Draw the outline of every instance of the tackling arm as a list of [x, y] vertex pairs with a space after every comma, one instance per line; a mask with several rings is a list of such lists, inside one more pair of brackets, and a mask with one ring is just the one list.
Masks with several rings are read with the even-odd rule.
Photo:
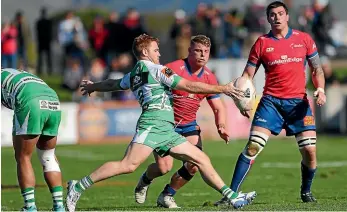
[[103, 81], [94, 83], [89, 85], [90, 86], [90, 90], [94, 91], [103, 92], [116, 91], [120, 90], [124, 90], [120, 85], [121, 79], [115, 79], [117, 80], [112, 79], [108, 79]]
[[175, 89], [179, 90], [183, 90], [188, 92], [191, 93], [211, 94], [214, 94], [223, 93], [227, 91], [226, 86], [218, 85], [212, 85], [200, 82], [195, 82], [187, 80], [183, 78], [182, 78], [176, 86]]

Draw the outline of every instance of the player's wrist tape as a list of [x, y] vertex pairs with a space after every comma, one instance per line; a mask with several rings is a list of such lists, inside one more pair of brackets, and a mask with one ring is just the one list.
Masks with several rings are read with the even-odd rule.
[[321, 92], [325, 94], [325, 90], [323, 88], [319, 87], [316, 89], [316, 92]]

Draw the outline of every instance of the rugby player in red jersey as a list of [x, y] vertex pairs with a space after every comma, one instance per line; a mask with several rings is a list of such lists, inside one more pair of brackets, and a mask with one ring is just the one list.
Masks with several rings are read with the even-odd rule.
[[[245, 68], [242, 76], [252, 79], [256, 73], [260, 65], [263, 65], [266, 73], [266, 80], [263, 95], [257, 108], [255, 114], [250, 132], [249, 140], [244, 150], [240, 155], [236, 164], [230, 188], [234, 191], [238, 191], [240, 187], [251, 167], [255, 159], [263, 149], [270, 135], [277, 135], [285, 128], [287, 136], [295, 136], [302, 157], [301, 164], [301, 173], [302, 177], [301, 188], [301, 198], [303, 202], [317, 202], [311, 192], [311, 186], [316, 170], [317, 163], [316, 158], [316, 130], [314, 117], [307, 98], [305, 80], [305, 68], [307, 60], [312, 72], [312, 80], [316, 90], [314, 94], [317, 98], [316, 103], [320, 106], [324, 105], [326, 101], [326, 97], [324, 92], [325, 82], [323, 70], [322, 70], [316, 46], [310, 35], [300, 31], [292, 29], [288, 26], [289, 15], [287, 6], [278, 0], [269, 4], [266, 10], [267, 19], [271, 26], [271, 31], [267, 34], [260, 36], [251, 49], [248, 61]], [[225, 200], [221, 198], [215, 205], [224, 205]], [[243, 115], [249, 117], [249, 111], [240, 111]]]
[[[200, 134], [200, 128], [196, 121], [196, 115], [202, 100], [206, 98], [214, 113], [215, 117], [215, 123], [220, 137], [228, 143], [229, 136], [225, 128], [226, 118], [226, 112], [223, 104], [218, 94], [207, 95], [205, 94], [194, 94], [179, 90], [173, 90], [174, 112], [176, 127], [175, 131], [185, 137], [193, 144], [202, 150], [202, 144]], [[165, 65], [172, 70], [178, 75], [191, 81], [201, 82], [209, 84], [218, 84], [215, 75], [205, 66], [209, 58], [211, 43], [209, 38], [203, 35], [198, 35], [192, 38], [190, 47], [188, 48], [189, 54], [187, 58], [174, 61]], [[176, 191], [189, 182], [199, 169], [193, 164], [185, 162], [182, 166], [172, 177], [170, 183], [166, 185], [164, 189], [159, 196], [157, 200], [158, 206], [169, 208], [178, 208], [173, 196], [175, 195]], [[167, 173], [172, 169], [173, 163], [173, 157], [167, 156], [162, 158], [155, 154], [156, 163], [149, 165], [146, 172], [141, 177], [135, 191], [135, 198], [136, 202], [141, 204], [145, 202], [149, 186], [152, 180]], [[247, 198], [251, 200], [255, 197], [255, 193], [250, 192]]]

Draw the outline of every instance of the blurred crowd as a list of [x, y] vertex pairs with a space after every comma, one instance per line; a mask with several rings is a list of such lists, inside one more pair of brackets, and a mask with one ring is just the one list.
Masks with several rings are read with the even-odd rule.
[[[79, 17], [72, 11], [68, 11], [60, 22], [55, 26], [47, 14], [46, 8], [41, 8], [39, 19], [35, 23], [37, 51], [37, 64], [36, 71], [38, 75], [43, 74], [43, 63], [47, 64], [46, 74], [50, 75], [53, 69], [52, 60], [52, 43], [56, 38], [63, 53], [61, 67], [63, 78], [62, 87], [74, 93], [74, 99], [84, 101], [76, 91], [82, 79], [88, 79], [94, 81], [99, 81], [108, 78], [118, 79], [130, 71], [135, 59], [131, 52], [132, 41], [135, 37], [147, 31], [141, 14], [134, 8], [129, 8], [123, 16], [116, 12], [111, 12], [107, 18], [100, 16], [94, 17], [92, 28], [87, 29]], [[269, 25], [266, 19], [265, 9], [267, 5], [267, 0], [252, 0], [250, 4], [242, 11], [236, 8], [232, 8], [227, 11], [221, 8], [203, 3], [198, 4], [194, 14], [189, 15], [182, 9], [174, 11], [174, 20], [168, 34], [169, 41], [174, 47], [175, 58], [185, 58], [188, 54], [187, 50], [189, 46], [191, 35], [202, 34], [209, 36], [212, 42], [211, 53], [211, 58], [243, 58], [248, 56], [249, 50], [259, 36], [269, 31]], [[331, 69], [329, 48], [338, 49], [342, 44], [332, 38], [329, 33], [335, 20], [328, 0], [313, 0], [311, 5], [298, 8], [293, 8], [291, 0], [283, 0], [289, 7], [291, 27], [311, 34], [314, 39], [323, 58], [324, 70], [326, 72], [327, 82], [333, 84], [343, 83], [347, 81], [338, 81]], [[1, 35], [1, 59], [2, 67], [9, 67], [25, 69], [28, 65], [26, 53], [32, 34], [22, 11], [18, 11], [13, 20], [3, 19]], [[128, 100], [135, 98], [128, 92], [118, 92], [104, 95], [100, 99]]]

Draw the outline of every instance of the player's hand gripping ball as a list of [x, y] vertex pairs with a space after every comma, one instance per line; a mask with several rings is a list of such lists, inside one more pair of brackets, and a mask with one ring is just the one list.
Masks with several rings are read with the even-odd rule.
[[256, 91], [253, 83], [252, 80], [249, 79], [245, 77], [239, 77], [234, 80], [234, 86], [244, 92], [244, 97], [239, 99], [233, 99], [236, 105], [241, 112], [249, 111], [252, 110], [253, 104], [255, 100]]

